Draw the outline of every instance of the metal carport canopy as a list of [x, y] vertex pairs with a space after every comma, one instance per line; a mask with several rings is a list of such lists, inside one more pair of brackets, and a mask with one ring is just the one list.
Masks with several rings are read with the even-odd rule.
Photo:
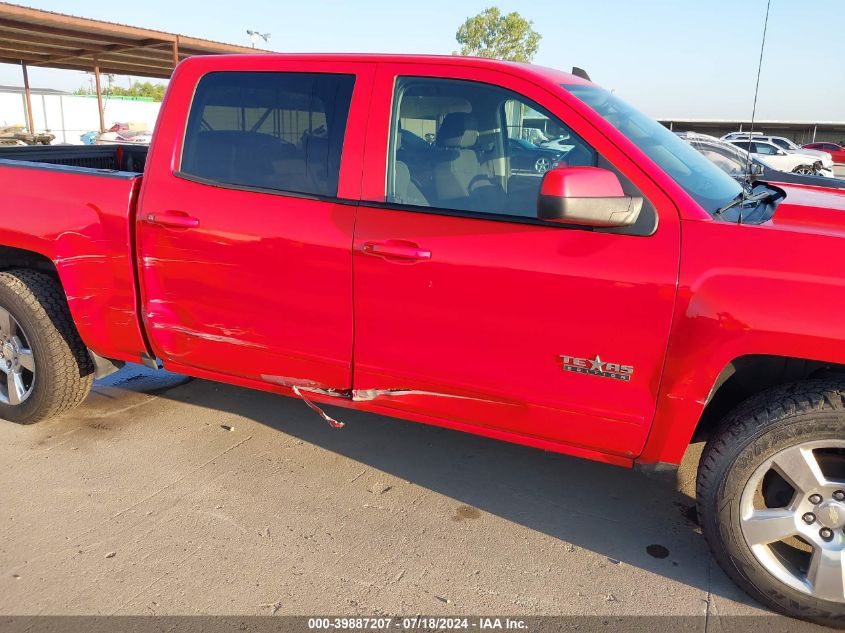
[[[0, 2], [0, 63], [20, 64], [23, 71], [25, 88], [29, 99], [27, 67], [44, 67], [95, 72], [99, 97], [99, 73], [131, 75], [168, 79], [179, 60], [195, 55], [263, 52], [249, 47], [227, 44], [193, 37], [69, 15]], [[28, 122], [32, 133], [31, 109], [28, 104]]]

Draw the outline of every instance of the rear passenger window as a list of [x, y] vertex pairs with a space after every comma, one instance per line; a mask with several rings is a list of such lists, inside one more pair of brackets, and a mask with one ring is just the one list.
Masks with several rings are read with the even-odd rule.
[[198, 84], [189, 115], [179, 173], [218, 183], [325, 196], [336, 196], [342, 147], [354, 81], [353, 75], [260, 72], [215, 72], [204, 76]]
[[537, 198], [543, 174], [557, 166], [595, 166], [601, 162], [597, 152], [561, 121], [536, 104], [513, 92], [492, 85], [463, 80], [406, 77], [399, 80], [396, 87], [386, 201], [408, 205], [536, 218]]

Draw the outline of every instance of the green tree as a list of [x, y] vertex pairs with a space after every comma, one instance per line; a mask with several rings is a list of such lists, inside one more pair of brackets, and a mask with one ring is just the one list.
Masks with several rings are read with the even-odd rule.
[[[107, 96], [118, 96], [147, 97], [157, 101], [162, 101], [167, 87], [163, 84], [155, 83], [148, 81], [141, 82], [136, 80], [130, 88], [126, 88], [114, 85], [110, 88], [105, 88], [102, 93]], [[89, 95], [94, 93], [89, 86], [83, 86], [76, 90], [73, 94], [82, 95]]]
[[456, 39], [462, 48], [453, 54], [460, 55], [475, 56], [522, 62], [530, 62], [538, 50], [541, 35], [533, 29], [533, 23], [516, 12], [503, 15], [497, 7], [489, 7], [476, 16], [467, 19], [456, 32]]

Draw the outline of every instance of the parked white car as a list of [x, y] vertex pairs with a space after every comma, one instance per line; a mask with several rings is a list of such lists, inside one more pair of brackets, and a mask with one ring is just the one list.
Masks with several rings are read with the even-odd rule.
[[761, 158], [774, 168], [781, 171], [805, 174], [815, 174], [830, 177], [834, 176], [832, 165], [827, 168], [819, 157], [805, 152], [789, 152], [779, 147], [773, 143], [761, 140], [756, 136], [751, 140], [727, 140], [732, 144]]
[[555, 150], [567, 153], [575, 147], [569, 136], [567, 134], [566, 136], [547, 141], [541, 144], [541, 148]]
[[789, 153], [796, 153], [814, 156], [822, 162], [823, 168], [833, 170], [833, 160], [831, 156], [828, 152], [817, 150], [804, 148], [797, 144], [787, 137], [769, 135], [758, 133], [733, 132], [721, 138], [729, 141], [740, 140], [745, 141], [750, 140], [767, 142], [772, 144]]

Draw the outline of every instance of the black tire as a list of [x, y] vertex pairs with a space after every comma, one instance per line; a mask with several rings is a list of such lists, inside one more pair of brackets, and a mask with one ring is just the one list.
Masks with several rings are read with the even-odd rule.
[[33, 353], [35, 368], [35, 378], [30, 395], [19, 404], [13, 405], [0, 402], [0, 418], [22, 424], [31, 424], [64, 413], [81, 403], [89, 393], [93, 380], [95, 368], [85, 345], [80, 338], [70, 314], [64, 294], [59, 284], [47, 274], [27, 269], [0, 270], [0, 306], [6, 309], [24, 330]]
[[771, 457], [788, 448], [814, 441], [845, 440], [845, 380], [840, 379], [809, 380], [770, 389], [748, 399], [726, 417], [707, 443], [699, 463], [697, 483], [698, 512], [704, 535], [719, 565], [738, 585], [759, 602], [783, 614], [836, 628], [845, 628], [845, 604], [821, 599], [798, 591], [775, 577], [755, 557], [744, 536], [740, 524], [740, 498], [755, 471]]
[[817, 172], [811, 166], [805, 165], [798, 165], [793, 171], [793, 173], [809, 175], [813, 175]]

